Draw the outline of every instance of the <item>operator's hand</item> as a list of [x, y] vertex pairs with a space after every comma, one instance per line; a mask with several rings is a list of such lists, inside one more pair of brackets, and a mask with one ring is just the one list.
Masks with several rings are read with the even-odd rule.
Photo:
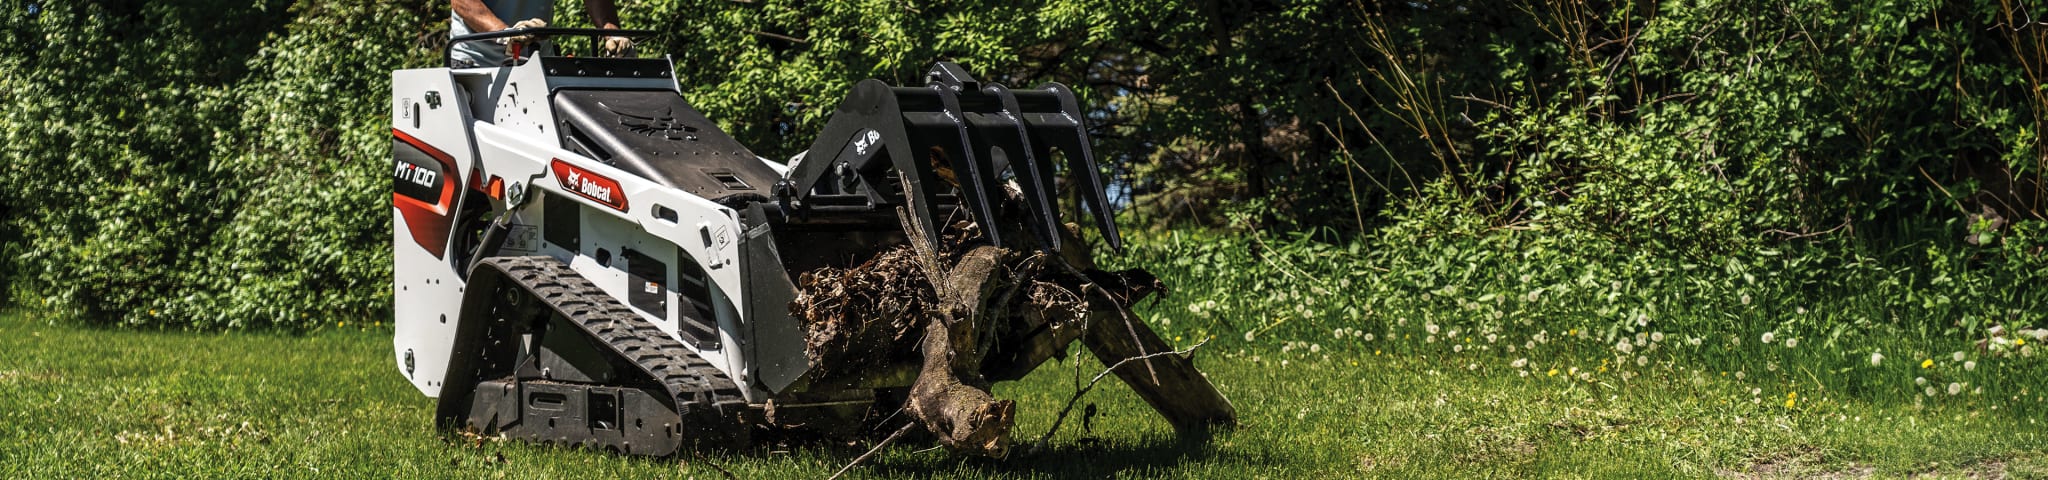
[[[539, 37], [531, 34], [524, 34], [515, 36], [498, 38], [497, 42], [502, 45], [527, 44], [534, 42]], [[507, 29], [532, 28], [540, 28], [548, 26], [544, 19], [535, 18], [519, 21]]]
[[630, 39], [626, 37], [614, 36], [604, 37], [602, 51], [603, 55], [607, 57], [629, 57], [634, 56], [635, 52], [634, 47], [634, 42]]

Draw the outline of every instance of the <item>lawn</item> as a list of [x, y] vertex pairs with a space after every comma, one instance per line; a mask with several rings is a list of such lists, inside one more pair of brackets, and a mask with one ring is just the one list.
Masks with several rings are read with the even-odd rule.
[[[1087, 422], [1069, 421], [1047, 451], [1000, 460], [961, 458], [918, 444], [900, 444], [851, 472], [853, 478], [1181, 478], [1764, 477], [2048, 477], [2048, 438], [2044, 438], [2039, 395], [1836, 393], [1817, 379], [1811, 387], [1780, 387], [1754, 375], [1726, 375], [1673, 352], [1618, 375], [1596, 360], [1579, 360], [1562, 348], [1544, 359], [1507, 354], [1498, 349], [1405, 349], [1400, 354], [1291, 344], [1276, 348], [1238, 345], [1203, 350], [1199, 362], [1238, 407], [1244, 426], [1201, 443], [1184, 442], [1114, 379], [1087, 396], [1100, 413]], [[824, 478], [866, 450], [866, 445], [777, 447], [676, 459], [647, 459], [505, 442], [453, 442], [428, 425], [433, 401], [412, 391], [390, 364], [388, 331], [351, 322], [308, 334], [150, 332], [53, 325], [19, 312], [0, 314], [0, 478], [206, 477], [725, 478]], [[1017, 439], [1036, 438], [1075, 389], [1076, 364], [1049, 364], [1024, 381], [999, 385], [997, 394], [1020, 401]], [[1085, 359], [1077, 370], [1090, 376], [1101, 366]]]

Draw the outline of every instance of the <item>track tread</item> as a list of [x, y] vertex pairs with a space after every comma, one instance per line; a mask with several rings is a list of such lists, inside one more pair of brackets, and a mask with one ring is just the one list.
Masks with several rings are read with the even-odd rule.
[[560, 261], [550, 257], [496, 257], [480, 261], [504, 272], [506, 278], [580, 329], [584, 335], [611, 349], [616, 357], [628, 360], [666, 389], [684, 420], [685, 439], [698, 442], [718, 438], [744, 443], [749, 427], [744, 422], [747, 405], [738, 386], [720, 370], [686, 348], [682, 343], [643, 318]]

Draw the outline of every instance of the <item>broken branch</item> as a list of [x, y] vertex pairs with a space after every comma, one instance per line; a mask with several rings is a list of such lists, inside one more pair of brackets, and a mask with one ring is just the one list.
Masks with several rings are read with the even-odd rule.
[[1032, 448], [1034, 452], [1041, 451], [1059, 429], [1076, 404], [1101, 381], [1119, 368], [1133, 361], [1148, 360], [1152, 358], [1169, 355], [1187, 356], [1206, 344], [1206, 339], [1183, 350], [1151, 353], [1123, 359], [1106, 368], [1094, 376], [1088, 383], [1077, 390], [1057, 416], [1050, 429], [1035, 442]]

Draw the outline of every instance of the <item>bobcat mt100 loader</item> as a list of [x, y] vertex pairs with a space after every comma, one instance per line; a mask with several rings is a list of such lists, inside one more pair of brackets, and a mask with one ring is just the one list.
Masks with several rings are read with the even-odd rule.
[[[807, 356], [805, 324], [792, 311], [797, 277], [816, 268], [855, 265], [883, 250], [918, 241], [934, 245], [947, 226], [939, 218], [972, 220], [982, 243], [1054, 252], [1086, 247], [1059, 221], [1053, 175], [1063, 167], [1109, 247], [1121, 249], [1073, 92], [1058, 84], [1015, 90], [976, 81], [953, 64], [935, 64], [925, 86], [893, 87], [875, 79], [857, 83], [808, 151], [785, 164], [759, 158], [684, 101], [670, 59], [558, 55], [552, 42], [543, 41], [505, 67], [401, 69], [392, 76], [395, 350], [399, 371], [426, 396], [438, 397], [437, 422], [445, 427], [540, 442], [589, 446], [631, 454], [664, 455], [700, 446], [742, 446], [759, 433], [800, 426], [844, 429], [872, 419], [918, 377], [916, 364], [849, 377], [821, 378]], [[523, 35], [560, 39], [650, 35], [647, 31], [536, 28], [468, 35], [451, 41], [481, 41]], [[1005, 341], [1033, 341], [1062, 349], [1077, 336], [1024, 325]], [[992, 381], [1018, 378], [1049, 355], [1021, 355]], [[1235, 421], [1224, 400], [1224, 410], [1196, 414], [1212, 424]]]

